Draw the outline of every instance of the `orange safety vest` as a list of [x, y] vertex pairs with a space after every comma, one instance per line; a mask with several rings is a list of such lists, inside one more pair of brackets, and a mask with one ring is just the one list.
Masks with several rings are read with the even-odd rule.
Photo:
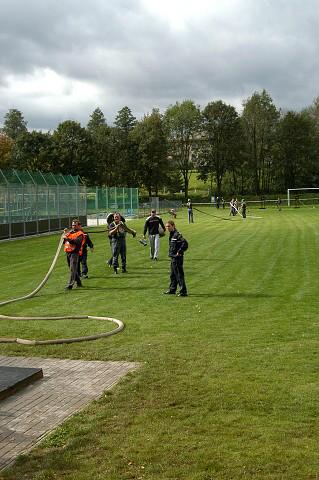
[[[81, 245], [79, 252], [78, 252], [81, 257], [82, 253], [82, 249], [85, 242], [85, 237], [83, 233], [84, 232], [80, 230], [75, 232], [70, 232], [66, 235], [68, 239], [74, 240], [80, 236], [83, 235], [83, 237]], [[77, 245], [72, 243], [70, 243], [66, 238], [64, 245], [64, 251], [68, 253], [73, 252], [77, 247]]]

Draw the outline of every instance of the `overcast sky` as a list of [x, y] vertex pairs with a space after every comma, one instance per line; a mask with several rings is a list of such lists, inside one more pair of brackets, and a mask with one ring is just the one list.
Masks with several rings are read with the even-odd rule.
[[240, 111], [242, 102], [256, 91], [267, 90], [279, 108], [299, 110], [308, 105], [319, 95], [319, 0], [69, 0], [0, 0], [0, 125], [8, 109], [16, 108], [21, 111], [30, 129], [54, 130], [61, 121], [70, 119], [80, 121], [84, 127], [95, 107], [101, 108], [109, 124], [113, 122], [118, 110], [127, 104], [138, 119], [158, 106], [163, 112], [170, 104], [190, 98], [203, 108], [208, 102], [220, 99], [235, 106]]

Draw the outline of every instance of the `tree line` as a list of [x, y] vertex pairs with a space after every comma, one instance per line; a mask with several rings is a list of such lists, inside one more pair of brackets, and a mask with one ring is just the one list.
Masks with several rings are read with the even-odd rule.
[[265, 90], [255, 93], [243, 102], [243, 109], [240, 115], [234, 107], [220, 100], [210, 102], [202, 109], [190, 99], [169, 106], [163, 114], [156, 108], [138, 121], [127, 106], [119, 110], [113, 125], [108, 125], [101, 108], [94, 109], [85, 128], [78, 121], [68, 120], [60, 123], [53, 132], [28, 131], [27, 124], [20, 110], [12, 109], [6, 113], [0, 135], [0, 168], [14, 168], [75, 175], [80, 175], [88, 185], [144, 187], [150, 196], [156, 195], [164, 188], [169, 192], [183, 191], [186, 199], [188, 195], [190, 174], [195, 170], [199, 178], [209, 182], [211, 190], [219, 195], [232, 192], [257, 195], [282, 192], [289, 188], [319, 186], [319, 96], [311, 106], [299, 112], [289, 111], [283, 113], [277, 108], [269, 94]]

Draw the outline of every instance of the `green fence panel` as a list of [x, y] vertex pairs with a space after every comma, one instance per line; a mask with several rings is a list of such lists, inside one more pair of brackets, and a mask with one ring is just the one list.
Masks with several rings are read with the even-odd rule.
[[[8, 225], [8, 228], [2, 227], [0, 238], [5, 238], [57, 230], [64, 226], [68, 226], [71, 219], [80, 217], [85, 222], [87, 215], [87, 198], [86, 187], [79, 182], [79, 177], [75, 176], [47, 173], [0, 169], [0, 225]], [[8, 237], [3, 236], [8, 232]]]
[[118, 211], [127, 216], [134, 216], [138, 215], [139, 202], [138, 197], [138, 188], [108, 187], [87, 187], [87, 211], [88, 215], [97, 215], [102, 216], [114, 211]]

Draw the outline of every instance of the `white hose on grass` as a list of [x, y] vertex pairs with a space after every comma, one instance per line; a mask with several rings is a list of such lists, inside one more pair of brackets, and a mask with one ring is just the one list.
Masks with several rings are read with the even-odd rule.
[[[109, 321], [117, 325], [117, 328], [110, 331], [98, 334], [78, 337], [57, 339], [39, 340], [32, 340], [20, 338], [0, 337], [0, 343], [15, 343], [27, 345], [45, 345], [56, 344], [71, 343], [94, 340], [110, 336], [118, 333], [124, 329], [124, 323], [120, 320], [111, 317], [87, 315], [75, 316], [42, 316], [38, 317], [24, 316], [14, 316], [0, 315], [0, 320], [53, 320], [76, 319], [88, 319], [105, 321]], [[11, 303], [31, 298], [46, 284], [56, 264], [62, 245], [63, 245], [64, 233], [61, 236], [58, 247], [51, 265], [47, 273], [44, 278], [35, 290], [24, 296], [0, 302], [0, 307]]]

